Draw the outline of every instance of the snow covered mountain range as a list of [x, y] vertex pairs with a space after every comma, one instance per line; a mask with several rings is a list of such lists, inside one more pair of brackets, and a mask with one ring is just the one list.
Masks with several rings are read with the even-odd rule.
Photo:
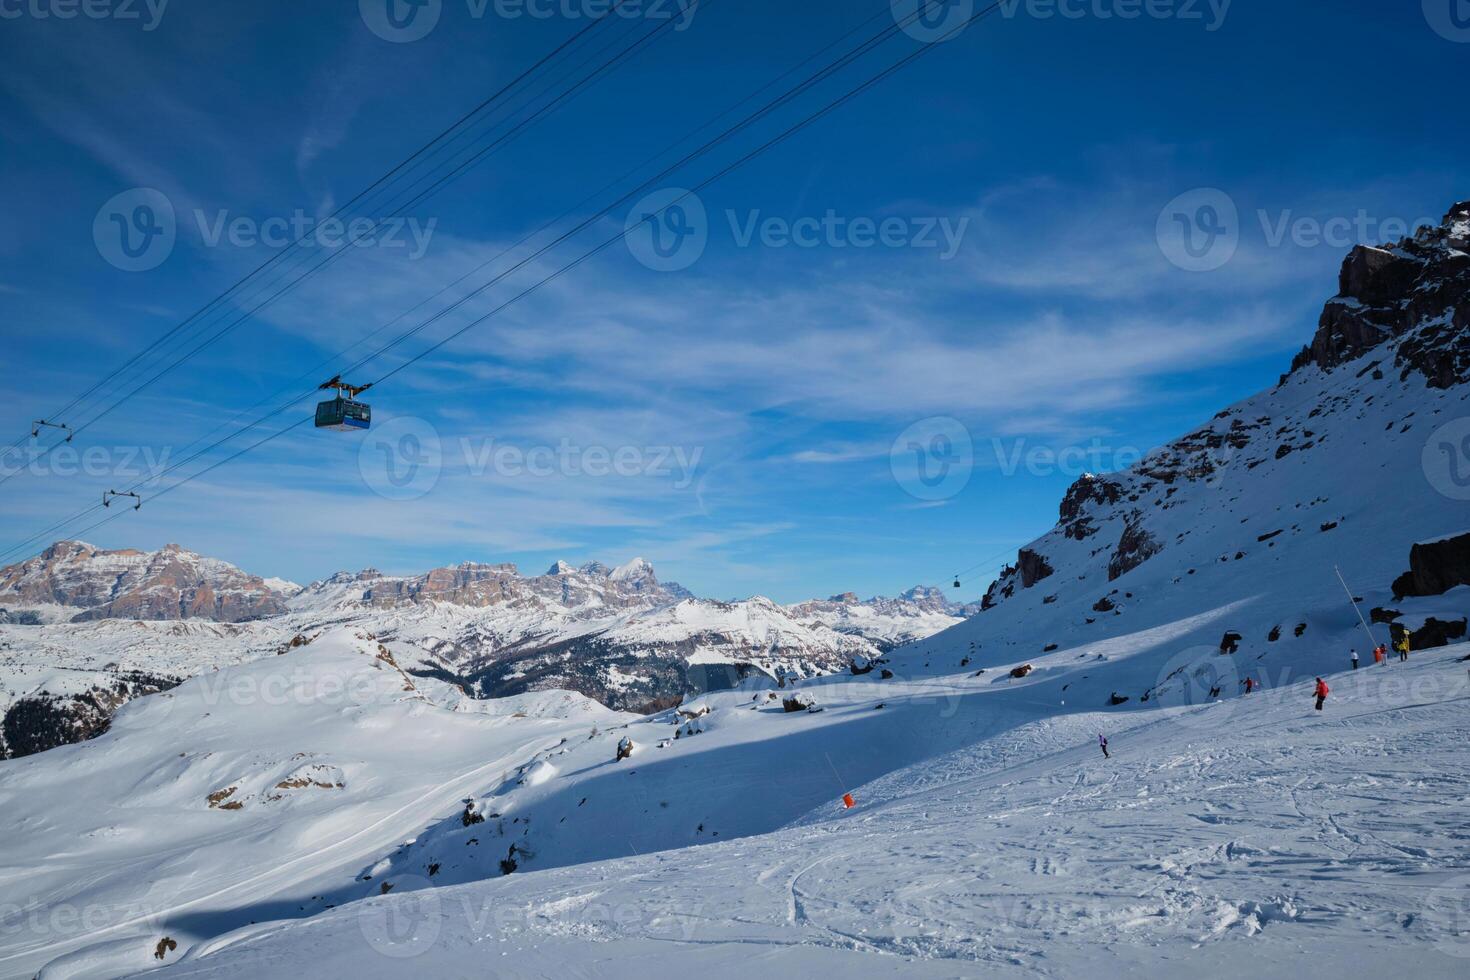
[[752, 673], [806, 676], [837, 669], [952, 625], [979, 607], [951, 605], [937, 589], [916, 588], [895, 599], [860, 600], [852, 594], [786, 607], [761, 597], [735, 602], [698, 599], [676, 583], [660, 583], [651, 564], [639, 558], [620, 566], [555, 564], [542, 575], [521, 575], [514, 565], [466, 563], [411, 576], [387, 576], [373, 569], [341, 573], [303, 587], [276, 579], [264, 579], [171, 545], [156, 552], [106, 552], [80, 542], [58, 542], [36, 557], [0, 571], [0, 605], [10, 625], [0, 625], [0, 757], [25, 754], [98, 734], [117, 707], [132, 697], [161, 690], [206, 670], [273, 653], [299, 636], [312, 636], [328, 625], [354, 624], [389, 643], [406, 668], [490, 698], [541, 690], [575, 690], [618, 710], [651, 710], [704, 691], [734, 686]]
[[[462, 566], [419, 577], [338, 576], [290, 595], [285, 613], [251, 623], [107, 620], [0, 628], [5, 675], [51, 678], [182, 663], [191, 676], [165, 691], [124, 701], [96, 738], [0, 763], [0, 806], [15, 830], [0, 837], [0, 976], [111, 977], [163, 967], [182, 977], [263, 977], [321, 963], [353, 976], [450, 975], [749, 975], [1177, 975], [1181, 962], [1204, 975], [1463, 975], [1470, 956], [1470, 847], [1464, 829], [1470, 701], [1470, 518], [1470, 201], [1410, 240], [1352, 251], [1312, 342], [1274, 388], [1241, 401], [1125, 472], [1084, 477], [1065, 494], [1057, 525], [1022, 549], [973, 615], [872, 657], [832, 653], [849, 671], [772, 678], [824, 666], [804, 643], [879, 645], [844, 629], [894, 613], [882, 603], [716, 603], [680, 596], [635, 562], [624, 575], [595, 565], [522, 579], [505, 566]], [[637, 701], [649, 676], [713, 664], [728, 682], [648, 715], [613, 711], [578, 694], [537, 688], [580, 684], [590, 662], [603, 685]], [[1375, 665], [1367, 651], [1407, 633], [1413, 653]], [[1315, 678], [1331, 683], [1325, 711], [1313, 710]]]

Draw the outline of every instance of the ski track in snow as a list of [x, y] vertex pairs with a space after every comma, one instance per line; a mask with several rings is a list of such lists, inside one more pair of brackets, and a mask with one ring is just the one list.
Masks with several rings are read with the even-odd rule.
[[[1327, 711], [1317, 716], [1299, 686], [1196, 709], [1225, 719], [1219, 727], [1181, 726], [1178, 711], [1152, 711], [1108, 718], [1113, 760], [1102, 760], [1095, 743], [1096, 715], [1036, 719], [969, 746], [914, 763], [854, 789], [860, 806], [846, 813], [830, 804], [775, 831], [675, 851], [649, 853], [373, 898], [305, 919], [249, 929], [205, 944], [168, 973], [186, 977], [263, 976], [310, 958], [359, 977], [400, 976], [407, 970], [454, 975], [640, 977], [659, 967], [714, 977], [823, 970], [858, 976], [979, 976], [998, 972], [1061, 977], [1104, 973], [1319, 976], [1412, 970], [1416, 977], [1463, 977], [1468, 960], [1456, 956], [1470, 923], [1446, 914], [1441, 883], [1470, 870], [1470, 835], [1463, 812], [1470, 781], [1470, 711], [1461, 646], [1418, 656], [1411, 665], [1335, 680]], [[435, 937], [413, 960], [399, 960], [367, 938], [374, 918], [431, 899]], [[829, 723], [830, 708], [819, 720], [833, 750], [843, 748], [852, 721]], [[720, 736], [718, 729], [691, 741], [688, 751], [709, 755]], [[1387, 685], [1409, 678], [1429, 683], [1443, 698]], [[732, 693], [713, 715], [742, 710]], [[519, 910], [487, 923], [484, 910]], [[902, 696], [887, 695], [885, 712], [901, 706]]]

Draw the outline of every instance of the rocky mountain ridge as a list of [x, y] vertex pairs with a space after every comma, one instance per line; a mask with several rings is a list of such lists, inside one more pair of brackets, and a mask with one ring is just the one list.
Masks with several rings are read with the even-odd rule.
[[[1407, 632], [1419, 643], [1439, 644], [1464, 634], [1470, 611], [1470, 521], [1464, 505], [1470, 490], [1470, 201], [1453, 206], [1441, 225], [1389, 245], [1355, 247], [1343, 262], [1336, 295], [1326, 302], [1315, 334], [1275, 387], [1228, 407], [1196, 430], [1157, 448], [1127, 471], [1084, 475], [1066, 491], [1053, 529], [1022, 548], [985, 593], [981, 614], [931, 641], [963, 640], [979, 650], [998, 645], [1042, 653], [1105, 642], [1121, 630], [1159, 630], [1161, 635], [1249, 652], [1248, 663], [1268, 665], [1314, 645], [1313, 635], [1326, 629], [1362, 650]], [[1342, 583], [1349, 582], [1366, 620], [1361, 625]], [[1181, 624], [1200, 620], [1213, 624], [1190, 630]]]
[[295, 584], [253, 576], [224, 561], [200, 556], [171, 543], [152, 553], [129, 549], [106, 551], [80, 541], [58, 541], [31, 559], [0, 569], [0, 609], [7, 609], [11, 618], [66, 619], [77, 622], [106, 619], [163, 620], [199, 618], [223, 622], [243, 622], [286, 613], [286, 601], [298, 588]]

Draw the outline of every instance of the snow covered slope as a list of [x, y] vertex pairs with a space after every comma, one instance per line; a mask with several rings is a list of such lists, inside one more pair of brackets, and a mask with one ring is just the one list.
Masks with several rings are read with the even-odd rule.
[[[1469, 202], [1453, 209], [1442, 227], [1384, 249], [1357, 248], [1344, 263], [1338, 296], [1328, 302], [1316, 337], [1276, 387], [1227, 408], [1198, 430], [1158, 449], [1126, 473], [1083, 477], [1066, 493], [1056, 527], [1026, 547], [986, 595], [980, 615], [916, 646], [954, 660], [962, 651], [981, 650], [977, 665], [1095, 644], [1211, 610], [1216, 612], [1175, 643], [1219, 646], [1229, 632], [1239, 636], [1238, 673], [1325, 669], [1346, 663], [1348, 648], [1370, 649], [1334, 570], [1337, 566], [1367, 610], [1394, 608], [1394, 582], [1407, 568], [1414, 543], [1470, 530], [1470, 275]], [[1470, 613], [1463, 596], [1442, 602], [1456, 622]], [[1136, 686], [1119, 694], [1139, 699], [1149, 688]], [[1470, 573], [1461, 573], [1443, 585], [1470, 584]], [[1388, 628], [1378, 625], [1374, 642], [1388, 642]]]
[[[615, 723], [625, 718], [570, 694], [530, 696], [510, 713], [458, 712], [439, 707], [373, 638], [348, 627], [276, 656], [199, 676], [168, 692], [134, 701], [120, 710], [110, 731], [94, 740], [6, 763], [0, 770], [0, 810], [7, 819], [0, 859], [0, 976], [32, 975], [41, 964], [76, 944], [106, 944], [145, 932], [162, 919], [190, 934], [207, 935], [258, 920], [319, 910], [350, 897], [315, 885], [334, 880], [350, 887], [368, 864], [401, 843], [404, 832], [461, 805], [460, 797], [487, 781], [496, 782], [531, 755], [595, 724]], [[115, 963], [110, 971], [147, 966], [147, 956]]]
[[[1470, 788], [1470, 688], [1463, 646], [1338, 678], [1326, 712], [1316, 713], [1302, 685], [1196, 706], [1111, 715], [1056, 707], [1062, 683], [1076, 683], [1088, 666], [1001, 684], [965, 675], [885, 686], [854, 679], [817, 682], [826, 712], [791, 716], [744, 708], [734, 693], [713, 695], [703, 733], [613, 763], [608, 737], [545, 750], [523, 779], [503, 781], [474, 811], [484, 822], [448, 819], [385, 857], [358, 891], [392, 890], [306, 919], [294, 914], [192, 944], [199, 920], [162, 915], [133, 937], [71, 955], [40, 975], [65, 977], [88, 965], [104, 974], [124, 961], [141, 968], [164, 937], [186, 954], [167, 976], [220, 978], [284, 975], [310, 962], [349, 976], [447, 975], [644, 977], [669, 971], [704, 977], [825, 974], [846, 976], [1117, 975], [1165, 976], [1364, 975], [1463, 976], [1470, 952], [1470, 848], [1462, 815]], [[505, 860], [509, 840], [517, 873], [481, 881], [469, 866]], [[686, 824], [680, 849], [648, 853], [662, 825]], [[867, 772], [906, 750], [924, 757], [866, 785]], [[930, 732], [924, 749], [902, 749], [900, 734]], [[1102, 759], [1094, 733], [1106, 725], [1114, 758]], [[635, 740], [661, 724], [647, 719], [627, 727]], [[851, 811], [837, 804], [844, 788], [857, 797]], [[598, 852], [609, 860], [572, 864]], [[738, 827], [763, 829], [731, 840]]]
[[[871, 657], [903, 640], [925, 636], [958, 622], [968, 609], [947, 604], [936, 590], [914, 589], [897, 599], [850, 597], [783, 607], [761, 597], [733, 603], [696, 599], [676, 584], [659, 582], [650, 563], [638, 558], [616, 569], [594, 562], [577, 569], [560, 561], [543, 575], [522, 576], [513, 565], [468, 563], [403, 578], [375, 572], [342, 573], [294, 592], [284, 613], [246, 623], [128, 621], [112, 618], [34, 626], [0, 624], [0, 758], [25, 755], [103, 732], [114, 709], [132, 697], [161, 690], [204, 671], [271, 654], [297, 636], [312, 636], [327, 627], [351, 624], [388, 642], [405, 668], [486, 697], [549, 690], [575, 690], [619, 709], [652, 709], [691, 694], [731, 686], [753, 673], [807, 675], [846, 668], [854, 657]], [[152, 555], [98, 552], [87, 545], [60, 542], [35, 559], [15, 567], [12, 592], [71, 601], [50, 619], [91, 617], [98, 610], [120, 617], [127, 604], [86, 605], [109, 595], [120, 574], [154, 582], [138, 571], [158, 567], [165, 557], [198, 568], [231, 567], [169, 547]]]

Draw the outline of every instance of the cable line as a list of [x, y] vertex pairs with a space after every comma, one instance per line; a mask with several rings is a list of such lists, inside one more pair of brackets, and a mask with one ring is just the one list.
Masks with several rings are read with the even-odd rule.
[[[970, 25], [989, 16], [1002, 7], [1003, 0], [998, 0], [963, 20], [933, 42], [920, 47], [781, 132], [696, 185], [679, 198], [666, 204], [658, 213], [663, 213], [691, 195], [728, 175], [897, 72], [930, 50], [938, 43], [954, 36]], [[585, 262], [631, 233], [631, 227], [607, 239], [491, 310], [454, 331], [383, 375], [371, 384], [380, 385], [410, 366], [488, 320], [500, 312]], [[187, 484], [306, 423], [309, 419], [303, 418], [162, 490], [150, 499], [156, 499]], [[915, 13], [872, 38], [832, 64], [844, 66], [923, 14], [928, 7], [944, 0], [922, 0]], [[255, 426], [260, 421], [223, 438], [194, 456], [170, 467], [162, 473], [134, 485], [134, 489], [160, 479], [168, 473]], [[810, 78], [773, 104], [784, 104], [792, 94], [810, 87]], [[287, 410], [292, 402], [263, 417], [268, 418]], [[826, 77], [834, 66], [829, 66], [812, 78]], [[705, 146], [711, 146], [723, 140], [723, 134]], [[379, 353], [396, 345], [396, 340], [380, 349]], [[767, 111], [761, 110], [755, 115], [764, 116]], [[3, 554], [8, 555], [17, 548], [12, 548]], [[702, 155], [702, 149], [690, 157]], [[83, 513], [96, 509], [96, 505]]]
[[[403, 171], [437, 144], [511, 91], [595, 28], [628, 0], [616, 0], [608, 10], [594, 18], [590, 22], [465, 114], [340, 207], [330, 218], [338, 218], [349, 208]], [[160, 336], [118, 368], [111, 372], [49, 417], [61, 418], [82, 400], [223, 299], [236, 289], [279, 260], [292, 248], [303, 243], [310, 236], [304, 235], [263, 262], [210, 301]]]

